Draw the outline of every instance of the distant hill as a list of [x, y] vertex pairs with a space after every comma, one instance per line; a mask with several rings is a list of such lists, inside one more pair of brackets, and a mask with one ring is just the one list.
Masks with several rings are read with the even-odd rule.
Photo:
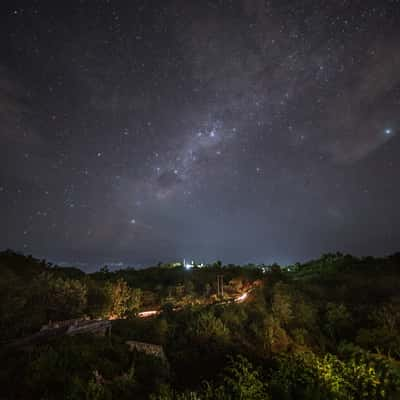
[[58, 275], [74, 279], [82, 277], [86, 274], [79, 269], [74, 267], [61, 267], [45, 261], [35, 258], [31, 255], [27, 256], [9, 249], [4, 251], [0, 252], [0, 277], [11, 279], [13, 277], [17, 278], [30, 279], [39, 274], [45, 272], [51, 272]]

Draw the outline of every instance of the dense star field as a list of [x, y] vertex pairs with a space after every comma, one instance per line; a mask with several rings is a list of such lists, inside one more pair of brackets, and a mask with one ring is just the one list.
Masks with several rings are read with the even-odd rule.
[[380, 255], [396, 252], [400, 239], [400, 172], [400, 1], [346, 1], [180, 0], [158, 1], [31, 1], [1, 1], [0, 12], [0, 191], [0, 246], [90, 270], [106, 263], [111, 266], [140, 265], [187, 258], [203, 261], [292, 263], [330, 251]]

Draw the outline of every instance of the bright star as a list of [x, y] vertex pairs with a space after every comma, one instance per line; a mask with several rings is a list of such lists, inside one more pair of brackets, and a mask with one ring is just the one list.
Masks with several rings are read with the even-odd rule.
[[130, 223], [133, 224], [137, 223], [136, 222], [136, 220], [135, 219], [131, 219]]
[[392, 134], [392, 129], [388, 128], [385, 129], [385, 134], [388, 135]]

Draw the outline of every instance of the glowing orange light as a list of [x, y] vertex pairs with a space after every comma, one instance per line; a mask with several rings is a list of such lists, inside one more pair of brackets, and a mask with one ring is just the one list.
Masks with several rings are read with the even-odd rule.
[[138, 317], [141, 318], [146, 318], [152, 316], [158, 315], [161, 312], [157, 310], [151, 310], [149, 311], [145, 311], [138, 313]]
[[246, 293], [243, 293], [242, 295], [235, 299], [235, 302], [240, 303], [244, 302], [248, 296], [248, 295], [247, 291]]

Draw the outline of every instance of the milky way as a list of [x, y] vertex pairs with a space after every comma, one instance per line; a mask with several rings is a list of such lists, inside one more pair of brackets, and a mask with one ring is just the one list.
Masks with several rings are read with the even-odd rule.
[[203, 261], [292, 263], [337, 250], [357, 254], [385, 254], [399, 250], [400, 196], [400, 1], [270, 1], [258, 0], [218, 1], [173, 0], [167, 1], [96, 1], [26, 1], [1, 3], [0, 26], [2, 55], [0, 63], [0, 197], [0, 246], [93, 270], [106, 263], [112, 266], [142, 266], [162, 261], [188, 259]]

